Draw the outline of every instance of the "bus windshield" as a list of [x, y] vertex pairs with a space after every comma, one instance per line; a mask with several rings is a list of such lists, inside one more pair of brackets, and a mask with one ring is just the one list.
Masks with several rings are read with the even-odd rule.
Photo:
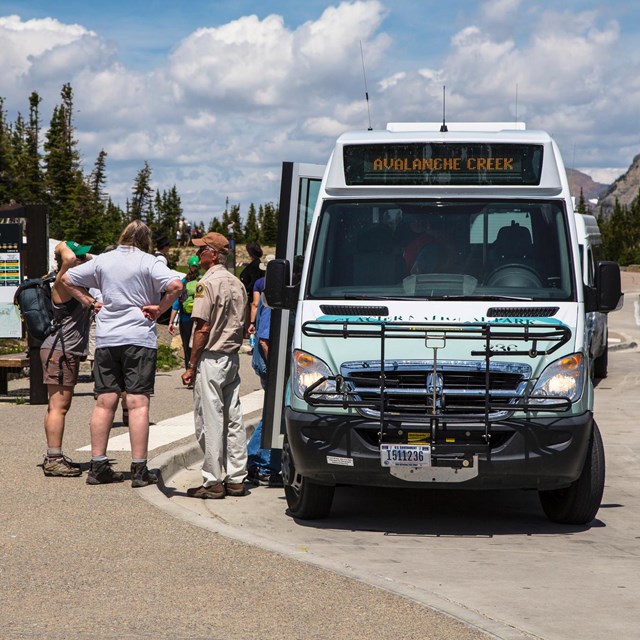
[[307, 296], [320, 299], [447, 299], [451, 298], [468, 299], [554, 301], [574, 300], [573, 269], [562, 202], [558, 200], [424, 200], [330, 200], [323, 203], [307, 283]]

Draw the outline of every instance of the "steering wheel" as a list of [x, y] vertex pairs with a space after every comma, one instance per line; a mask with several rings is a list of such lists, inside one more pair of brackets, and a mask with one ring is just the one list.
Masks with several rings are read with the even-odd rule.
[[536, 270], [531, 266], [515, 263], [500, 266], [490, 273], [486, 280], [487, 286], [495, 286], [533, 288], [538, 288], [542, 287], [542, 279]]

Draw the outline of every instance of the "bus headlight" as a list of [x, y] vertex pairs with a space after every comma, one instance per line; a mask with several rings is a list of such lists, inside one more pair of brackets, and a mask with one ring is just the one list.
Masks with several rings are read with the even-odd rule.
[[[294, 350], [293, 355], [293, 371], [292, 380], [293, 390], [296, 396], [302, 399], [307, 388], [319, 380], [324, 377], [328, 377], [333, 375], [328, 366], [321, 360], [312, 355], [300, 350]], [[335, 381], [325, 381], [313, 391], [318, 392], [323, 392], [334, 393], [336, 390]]]
[[545, 402], [545, 397], [550, 405], [556, 397], [568, 398], [572, 403], [578, 400], [582, 392], [585, 372], [583, 355], [577, 353], [562, 358], [549, 365], [544, 371], [540, 377], [531, 395], [539, 401]]

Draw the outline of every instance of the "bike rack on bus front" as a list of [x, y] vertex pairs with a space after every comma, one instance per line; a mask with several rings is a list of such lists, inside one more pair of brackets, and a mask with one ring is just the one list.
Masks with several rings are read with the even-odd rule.
[[[400, 339], [423, 340], [426, 348], [433, 352], [432, 374], [435, 380], [438, 375], [438, 352], [446, 347], [448, 341], [467, 341], [475, 344], [481, 341], [483, 348], [469, 351], [470, 356], [483, 356], [485, 377], [483, 416], [479, 416], [471, 406], [449, 406], [449, 410], [458, 411], [457, 415], [444, 414], [439, 400], [447, 391], [432, 383], [431, 388], [402, 388], [402, 394], [430, 395], [430, 410], [424, 417], [429, 424], [433, 466], [465, 467], [472, 463], [473, 456], [483, 452], [490, 459], [492, 414], [500, 411], [500, 420], [516, 411], [531, 412], [568, 411], [572, 403], [567, 396], [532, 398], [530, 385], [521, 392], [495, 391], [491, 389], [491, 358], [526, 356], [533, 358], [554, 353], [571, 339], [571, 331], [567, 326], [536, 323], [517, 325], [484, 322], [470, 323], [423, 322], [345, 321], [318, 320], [305, 322], [302, 327], [304, 336], [343, 339], [376, 339], [380, 344], [379, 398], [367, 400], [360, 397], [359, 379], [357, 375], [337, 375], [320, 378], [305, 390], [304, 399], [312, 407], [334, 407], [378, 410], [380, 418], [379, 442], [383, 442], [388, 422], [409, 418], [396, 411], [391, 414], [388, 409], [389, 398], [399, 395], [398, 389], [390, 389], [387, 384], [385, 353], [387, 349], [386, 341]], [[453, 422], [471, 419], [484, 422], [484, 446], [448, 443], [440, 437], [440, 421]], [[509, 341], [523, 346], [505, 351], [498, 351], [491, 346], [498, 341]], [[335, 382], [335, 391], [320, 388], [328, 381]]]

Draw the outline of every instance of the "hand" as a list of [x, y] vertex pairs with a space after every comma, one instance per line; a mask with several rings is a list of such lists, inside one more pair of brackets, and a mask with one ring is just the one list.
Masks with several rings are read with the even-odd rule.
[[250, 334], [255, 334], [256, 332], [255, 322], [251, 322], [248, 327], [246, 331]]
[[147, 319], [155, 321], [159, 317], [160, 313], [159, 305], [146, 305], [141, 308], [142, 312]]
[[187, 386], [192, 385], [195, 378], [196, 373], [196, 369], [188, 369], [182, 374], [181, 378], [182, 378], [183, 385]]
[[168, 332], [169, 330], [170, 335], [174, 335], [176, 331], [176, 326], [172, 323], [170, 323], [168, 327]]
[[98, 301], [96, 300], [93, 304], [93, 310], [94, 314], [96, 314], [102, 309], [104, 305], [102, 301]]

